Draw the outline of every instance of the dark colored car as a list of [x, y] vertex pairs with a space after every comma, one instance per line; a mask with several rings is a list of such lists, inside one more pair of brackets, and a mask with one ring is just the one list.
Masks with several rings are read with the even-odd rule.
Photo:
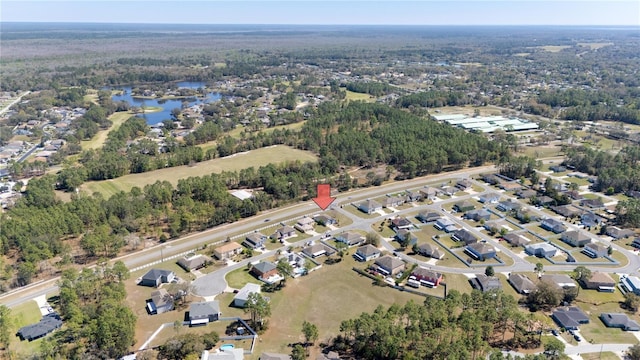
[[579, 335], [575, 334], [574, 337], [574, 339], [578, 342], [582, 341], [581, 340], [581, 337], [580, 339]]

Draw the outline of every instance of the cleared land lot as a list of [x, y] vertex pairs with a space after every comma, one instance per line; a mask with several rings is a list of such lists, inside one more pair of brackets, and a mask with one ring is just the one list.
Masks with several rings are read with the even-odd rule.
[[204, 161], [191, 166], [182, 166], [162, 169], [144, 173], [127, 175], [116, 179], [96, 182], [89, 182], [82, 185], [82, 190], [89, 193], [100, 192], [106, 197], [110, 196], [120, 191], [128, 191], [135, 186], [142, 188], [157, 181], [168, 181], [175, 186], [179, 180], [190, 177], [207, 175], [213, 173], [220, 173], [224, 171], [236, 171], [246, 168], [263, 166], [270, 163], [282, 163], [290, 161], [313, 162], [317, 161], [317, 157], [310, 152], [299, 150], [283, 145], [279, 145], [271, 147], [236, 154], [228, 157]]
[[120, 127], [121, 124], [134, 115], [132, 112], [119, 112], [112, 114], [109, 118], [112, 122], [112, 126], [108, 129], [99, 131], [91, 140], [85, 141], [81, 141], [82, 150], [97, 149], [101, 148], [106, 140], [108, 135], [111, 131], [115, 130]]
[[39, 322], [42, 317], [40, 310], [36, 301], [30, 300], [11, 309], [11, 315], [13, 322], [10, 333], [9, 349], [16, 352], [21, 355], [27, 355], [35, 353], [39, 349], [42, 339], [31, 341], [20, 341], [19, 337], [15, 335], [21, 327]]

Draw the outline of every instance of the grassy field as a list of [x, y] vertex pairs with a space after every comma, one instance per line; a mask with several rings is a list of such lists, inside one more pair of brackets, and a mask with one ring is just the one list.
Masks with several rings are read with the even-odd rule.
[[588, 47], [592, 50], [596, 50], [604, 47], [613, 45], [613, 43], [609, 42], [600, 42], [602, 43], [596, 42], [588, 42], [584, 43], [577, 43], [578, 46], [587, 47]]
[[375, 97], [371, 96], [372, 95], [366, 94], [358, 93], [347, 90], [346, 91], [346, 100], [351, 101], [360, 101], [371, 102], [375, 101]]
[[[361, 267], [362, 263], [357, 263], [350, 257], [345, 257], [342, 262], [332, 265], [325, 265], [320, 269], [300, 278], [288, 280], [286, 287], [280, 292], [267, 295], [271, 297], [272, 321], [266, 333], [261, 336], [254, 353], [248, 359], [257, 359], [260, 353], [264, 351], [286, 353], [290, 353], [291, 349], [288, 344], [299, 342], [303, 340], [301, 329], [302, 322], [306, 320], [317, 325], [319, 332], [319, 342], [324, 342], [338, 334], [341, 321], [355, 317], [364, 312], [371, 312], [379, 305], [387, 307], [394, 303], [403, 304], [410, 300], [421, 303], [424, 298], [385, 287], [373, 286], [371, 280], [362, 276], [350, 269], [354, 266]], [[312, 349], [312, 353], [318, 349]]]
[[98, 149], [102, 147], [107, 138], [108, 134], [112, 131], [117, 129], [123, 123], [132, 116], [135, 116], [130, 112], [117, 112], [108, 117], [112, 122], [112, 126], [108, 129], [99, 131], [91, 140], [81, 142], [82, 149], [85, 150], [94, 149]]
[[581, 354], [580, 357], [585, 360], [618, 360], [620, 359], [615, 353], [611, 352], [603, 352], [601, 353], [597, 353]]
[[540, 49], [547, 52], [551, 52], [554, 53], [559, 52], [565, 49], [571, 48], [571, 46], [567, 45], [548, 45], [544, 46], [540, 46], [534, 47]]
[[196, 176], [201, 176], [224, 171], [236, 171], [250, 167], [257, 167], [272, 163], [283, 163], [289, 161], [317, 161], [317, 157], [309, 152], [295, 149], [283, 145], [279, 145], [237, 154], [227, 157], [204, 161], [191, 166], [182, 166], [157, 170], [145, 173], [127, 175], [116, 179], [96, 182], [86, 182], [81, 189], [89, 193], [99, 192], [108, 197], [120, 191], [129, 191], [134, 185], [142, 188], [157, 181], [168, 181], [174, 185], [181, 179]]
[[39, 322], [42, 317], [38, 304], [34, 301], [27, 301], [17, 306], [11, 308], [11, 316], [13, 320], [13, 325], [12, 330], [10, 333], [10, 338], [9, 349], [15, 351], [19, 354], [26, 355], [36, 352], [39, 348], [42, 339], [35, 340], [30, 342], [28, 341], [20, 341], [19, 337], [15, 336], [15, 334], [21, 327]]

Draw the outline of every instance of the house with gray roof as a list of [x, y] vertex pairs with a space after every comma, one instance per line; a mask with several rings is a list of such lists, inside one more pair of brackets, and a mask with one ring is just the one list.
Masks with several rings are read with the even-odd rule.
[[147, 303], [147, 309], [150, 314], [159, 314], [170, 311], [174, 309], [174, 298], [164, 289], [159, 289], [152, 292], [151, 295], [151, 301]]
[[193, 255], [188, 255], [181, 258], [177, 261], [177, 264], [182, 267], [185, 271], [189, 272], [192, 270], [197, 270], [206, 266], [207, 262], [211, 261], [211, 258], [205, 255], [201, 254], [191, 254]]
[[303, 248], [302, 253], [310, 258], [314, 259], [321, 256], [329, 256], [333, 255], [336, 251], [332, 248], [323, 243], [316, 243]]
[[401, 260], [397, 258], [393, 257], [389, 255], [384, 256], [379, 258], [374, 263], [378, 271], [386, 275], [391, 275], [391, 276], [395, 275], [400, 272], [404, 271], [405, 267], [405, 263]]
[[488, 194], [484, 194], [479, 197], [479, 201], [484, 204], [493, 204], [497, 203], [500, 199], [500, 194], [496, 193], [486, 193]]
[[623, 238], [627, 238], [634, 235], [634, 234], [633, 230], [629, 229], [623, 229], [619, 227], [615, 226], [607, 226], [606, 229], [605, 233], [609, 236], [616, 240], [622, 239]]
[[476, 277], [470, 280], [471, 285], [476, 289], [482, 291], [480, 292], [485, 292], [502, 289], [502, 285], [500, 281], [497, 277], [493, 276], [488, 276], [484, 274], [477, 274]]
[[349, 232], [344, 232], [339, 234], [334, 237], [335, 241], [343, 243], [349, 246], [354, 246], [362, 244], [365, 240], [365, 239], [361, 234], [354, 232]]
[[323, 214], [322, 214], [315, 216], [314, 219], [319, 225], [327, 226], [332, 225], [337, 225], [337, 223], [338, 223], [336, 219], [330, 216]]
[[555, 256], [558, 250], [556, 247], [548, 243], [544, 242], [545, 243], [540, 243], [532, 244], [525, 246], [525, 251], [528, 255], [535, 256], [541, 258], [547, 257], [551, 257]]
[[625, 276], [620, 279], [620, 281], [621, 285], [628, 291], [633, 293], [637, 295], [640, 295], [640, 278], [633, 276]]
[[452, 236], [452, 240], [462, 242], [466, 245], [478, 242], [478, 238], [465, 229], [461, 229], [456, 231], [455, 231]]
[[254, 275], [259, 279], [265, 281], [278, 273], [277, 267], [274, 263], [267, 261], [262, 261], [252, 266], [250, 273]]
[[441, 214], [437, 212], [420, 212], [417, 216], [416, 218], [422, 222], [427, 223], [436, 221], [441, 218]]
[[562, 328], [569, 330], [577, 330], [580, 325], [589, 323], [589, 318], [579, 307], [573, 306], [572, 307], [560, 308], [554, 310], [551, 316], [554, 321]]
[[454, 204], [453, 209], [454, 211], [462, 213], [475, 209], [475, 205], [471, 202], [467, 200], [465, 200]]
[[261, 293], [261, 285], [253, 283], [246, 283], [236, 294], [233, 299], [233, 306], [241, 308], [244, 308], [249, 297], [250, 293]]
[[491, 212], [486, 209], [482, 208], [482, 209], [473, 210], [469, 211], [464, 214], [464, 218], [469, 219], [476, 221], [488, 221], [491, 217]]
[[515, 290], [520, 294], [528, 294], [536, 289], [536, 286], [526, 275], [522, 274], [511, 273], [508, 278], [508, 281]]
[[356, 250], [355, 257], [360, 261], [368, 261], [376, 259], [380, 256], [381, 253], [379, 249], [374, 246], [370, 244], [366, 244], [366, 245], [361, 246]]
[[592, 258], [597, 258], [605, 256], [608, 254], [608, 247], [601, 243], [597, 243], [593, 242], [595, 243], [587, 243], [584, 247], [581, 252], [586, 255]]
[[388, 196], [384, 201], [384, 207], [396, 207], [402, 205], [406, 202], [406, 196]]
[[584, 233], [580, 231], [569, 231], [562, 234], [561, 239], [564, 242], [574, 247], [583, 247], [587, 244], [591, 242], [591, 238]]
[[561, 233], [567, 230], [567, 229], [563, 223], [555, 219], [551, 218], [547, 218], [541, 221], [540, 227], [541, 227], [546, 230], [556, 233], [556, 234]]
[[542, 281], [553, 285], [561, 289], [568, 289], [576, 287], [576, 283], [572, 278], [565, 274], [545, 274], [540, 277], [540, 281]]
[[529, 239], [517, 233], [508, 233], [501, 237], [511, 245], [514, 246], [520, 246], [524, 247], [528, 245], [531, 241]]
[[267, 236], [256, 231], [256, 232], [250, 234], [245, 237], [245, 239], [242, 244], [243, 245], [251, 249], [256, 249], [264, 247], [264, 243], [266, 242], [267, 238]]
[[621, 313], [601, 313], [600, 318], [606, 327], [613, 328], [619, 328], [625, 331], [640, 331], [640, 325], [634, 320], [628, 317], [628, 315]]
[[367, 214], [371, 214], [378, 211], [382, 210], [382, 205], [376, 201], [371, 199], [370, 199], [363, 202], [362, 202], [357, 206], [359, 210]]
[[21, 340], [32, 341], [43, 337], [57, 329], [61, 327], [63, 322], [57, 313], [51, 313], [50, 314], [43, 316], [39, 322], [35, 324], [28, 325], [20, 328], [16, 334]]
[[505, 212], [514, 211], [515, 211], [519, 210], [522, 206], [519, 202], [511, 200], [506, 200], [498, 203], [496, 207], [497, 210]]
[[484, 261], [488, 259], [495, 258], [496, 256], [496, 251], [494, 247], [486, 243], [473, 243], [466, 246], [464, 251], [469, 255], [476, 260]]
[[585, 288], [590, 289], [595, 289], [601, 292], [615, 292], [615, 282], [613, 278], [609, 274], [601, 272], [593, 271], [589, 279], [585, 280], [584, 283]]
[[174, 280], [175, 276], [174, 272], [169, 270], [155, 269], [151, 269], [146, 273], [142, 276], [141, 280], [138, 285], [144, 286], [157, 287], [163, 283], [169, 283]]
[[296, 230], [291, 226], [287, 225], [284, 225], [284, 226], [277, 228], [273, 235], [272, 234], [271, 238], [281, 241], [288, 239], [292, 237], [297, 236]]
[[260, 355], [259, 360], [291, 360], [291, 356], [286, 354], [274, 353], [264, 352]]
[[434, 227], [438, 230], [444, 231], [448, 233], [451, 232], [455, 231], [457, 229], [455, 224], [453, 221], [446, 217], [442, 217], [436, 221], [434, 225]]
[[439, 250], [438, 246], [430, 244], [431, 243], [424, 243], [417, 246], [418, 254], [428, 257], [431, 257], [437, 259], [442, 259], [444, 256], [444, 252], [440, 250]]
[[221, 315], [220, 310], [219, 302], [214, 300], [214, 301], [191, 303], [188, 316], [190, 326], [205, 325], [211, 322], [217, 321]]

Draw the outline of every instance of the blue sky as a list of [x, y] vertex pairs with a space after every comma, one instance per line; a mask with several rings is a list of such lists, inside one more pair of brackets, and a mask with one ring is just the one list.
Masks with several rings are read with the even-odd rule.
[[251, 1], [236, 0], [232, 1], [202, 0], [190, 1], [150, 0], [77, 0], [67, 1], [45, 0], [2, 0], [0, 7], [0, 21], [35, 22], [78, 22], [133, 23], [212, 24], [323, 24], [424, 25], [629, 25], [640, 26], [640, 0], [580, 0], [545, 1], [541, 0], [416, 0], [412, 1], [392, 0], [379, 1], [356, 0], [315, 0], [277, 1], [273, 0]]

